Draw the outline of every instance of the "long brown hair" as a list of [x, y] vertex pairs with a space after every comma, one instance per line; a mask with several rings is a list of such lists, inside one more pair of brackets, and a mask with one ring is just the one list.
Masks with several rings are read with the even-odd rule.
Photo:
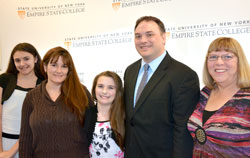
[[50, 63], [55, 63], [60, 58], [58, 57], [62, 57], [63, 61], [68, 67], [68, 73], [66, 78], [61, 87], [61, 92], [63, 96], [64, 100], [64, 103], [69, 107], [72, 112], [76, 114], [80, 122], [83, 123], [85, 114], [85, 110], [88, 105], [88, 99], [86, 91], [83, 86], [80, 82], [71, 56], [69, 52], [65, 49], [61, 47], [56, 47], [51, 49], [47, 52], [43, 58], [41, 66], [41, 69], [42, 73], [46, 79], [48, 78], [47, 74], [44, 69], [44, 66], [46, 66]]
[[34, 66], [34, 70], [35, 74], [38, 78], [43, 79], [43, 77], [40, 70], [40, 66], [41, 60], [40, 56], [38, 52], [34, 46], [28, 43], [20, 43], [16, 45], [13, 49], [10, 56], [8, 66], [6, 72], [7, 73], [18, 74], [18, 70], [16, 68], [13, 57], [16, 52], [18, 51], [22, 51], [30, 53], [35, 58], [37, 58], [37, 61]]
[[96, 76], [93, 82], [92, 89], [92, 96], [94, 101], [97, 101], [96, 96], [95, 90], [96, 88], [97, 82], [99, 78], [99, 77], [104, 76], [112, 78], [115, 84], [116, 88], [116, 95], [114, 100], [111, 106], [110, 111], [110, 121], [112, 130], [113, 130], [117, 140], [119, 146], [123, 151], [124, 149], [124, 145], [125, 127], [125, 112], [123, 97], [123, 86], [121, 78], [114, 72], [108, 71], [106, 71], [101, 73]]

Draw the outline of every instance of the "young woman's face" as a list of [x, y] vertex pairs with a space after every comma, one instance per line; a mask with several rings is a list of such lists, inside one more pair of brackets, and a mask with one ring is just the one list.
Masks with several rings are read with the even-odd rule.
[[35, 73], [34, 72], [35, 63], [37, 62], [37, 58], [34, 57], [31, 53], [24, 51], [16, 51], [13, 56], [14, 63], [18, 72], [20, 73], [18, 74], [27, 75], [31, 73]]
[[63, 61], [62, 57], [60, 56], [57, 61], [58, 62], [52, 63], [54, 62], [49, 61], [48, 65], [46, 65], [45, 64], [44, 69], [47, 74], [48, 78], [48, 82], [52, 83], [53, 84], [61, 85], [63, 83], [67, 76], [68, 72], [68, 67]]
[[115, 98], [116, 94], [116, 86], [114, 80], [110, 77], [104, 76], [102, 76], [98, 78], [96, 87], [95, 88], [96, 97], [98, 106], [111, 106]]

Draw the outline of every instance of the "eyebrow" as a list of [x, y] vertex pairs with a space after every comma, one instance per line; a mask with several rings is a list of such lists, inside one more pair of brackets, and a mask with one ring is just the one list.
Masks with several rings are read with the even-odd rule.
[[28, 56], [23, 56], [25, 57], [17, 58], [13, 58], [16, 59], [20, 59], [30, 57]]
[[[103, 83], [99, 83], [99, 84], [97, 82], [97, 85], [104, 85]], [[106, 86], [117, 87], [114, 85], [108, 85]]]
[[[153, 31], [146, 31], [148, 32], [144, 32], [147, 33], [153, 33]], [[135, 31], [135, 34], [143, 34], [141, 33], [136, 33]]]
[[224, 54], [221, 54], [209, 53], [210, 56], [210, 54], [213, 55], [225, 55], [234, 54], [232, 53], [228, 52]]

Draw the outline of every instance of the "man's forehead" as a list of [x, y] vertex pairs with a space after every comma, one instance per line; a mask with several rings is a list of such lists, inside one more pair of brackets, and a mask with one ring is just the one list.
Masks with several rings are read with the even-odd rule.
[[159, 27], [154, 21], [143, 21], [136, 27], [135, 32], [143, 31], [144, 32], [148, 32], [149, 31], [154, 32], [161, 29]]
[[136, 32], [135, 30], [135, 34], [144, 34], [153, 33], [155, 31], [151, 30], [153, 31], [138, 31]]

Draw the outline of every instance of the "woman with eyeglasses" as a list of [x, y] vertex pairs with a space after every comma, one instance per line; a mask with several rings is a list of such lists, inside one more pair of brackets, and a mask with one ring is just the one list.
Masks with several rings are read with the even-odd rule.
[[233, 38], [222, 37], [214, 40], [210, 45], [207, 53], [203, 71], [203, 80], [205, 87], [201, 90], [199, 103], [197, 105], [193, 113], [190, 117], [188, 123], [188, 128], [193, 138], [194, 142], [193, 157], [196, 158], [204, 157], [215, 158], [225, 157], [230, 158], [237, 158], [250, 157], [250, 67], [242, 49], [239, 43]]

